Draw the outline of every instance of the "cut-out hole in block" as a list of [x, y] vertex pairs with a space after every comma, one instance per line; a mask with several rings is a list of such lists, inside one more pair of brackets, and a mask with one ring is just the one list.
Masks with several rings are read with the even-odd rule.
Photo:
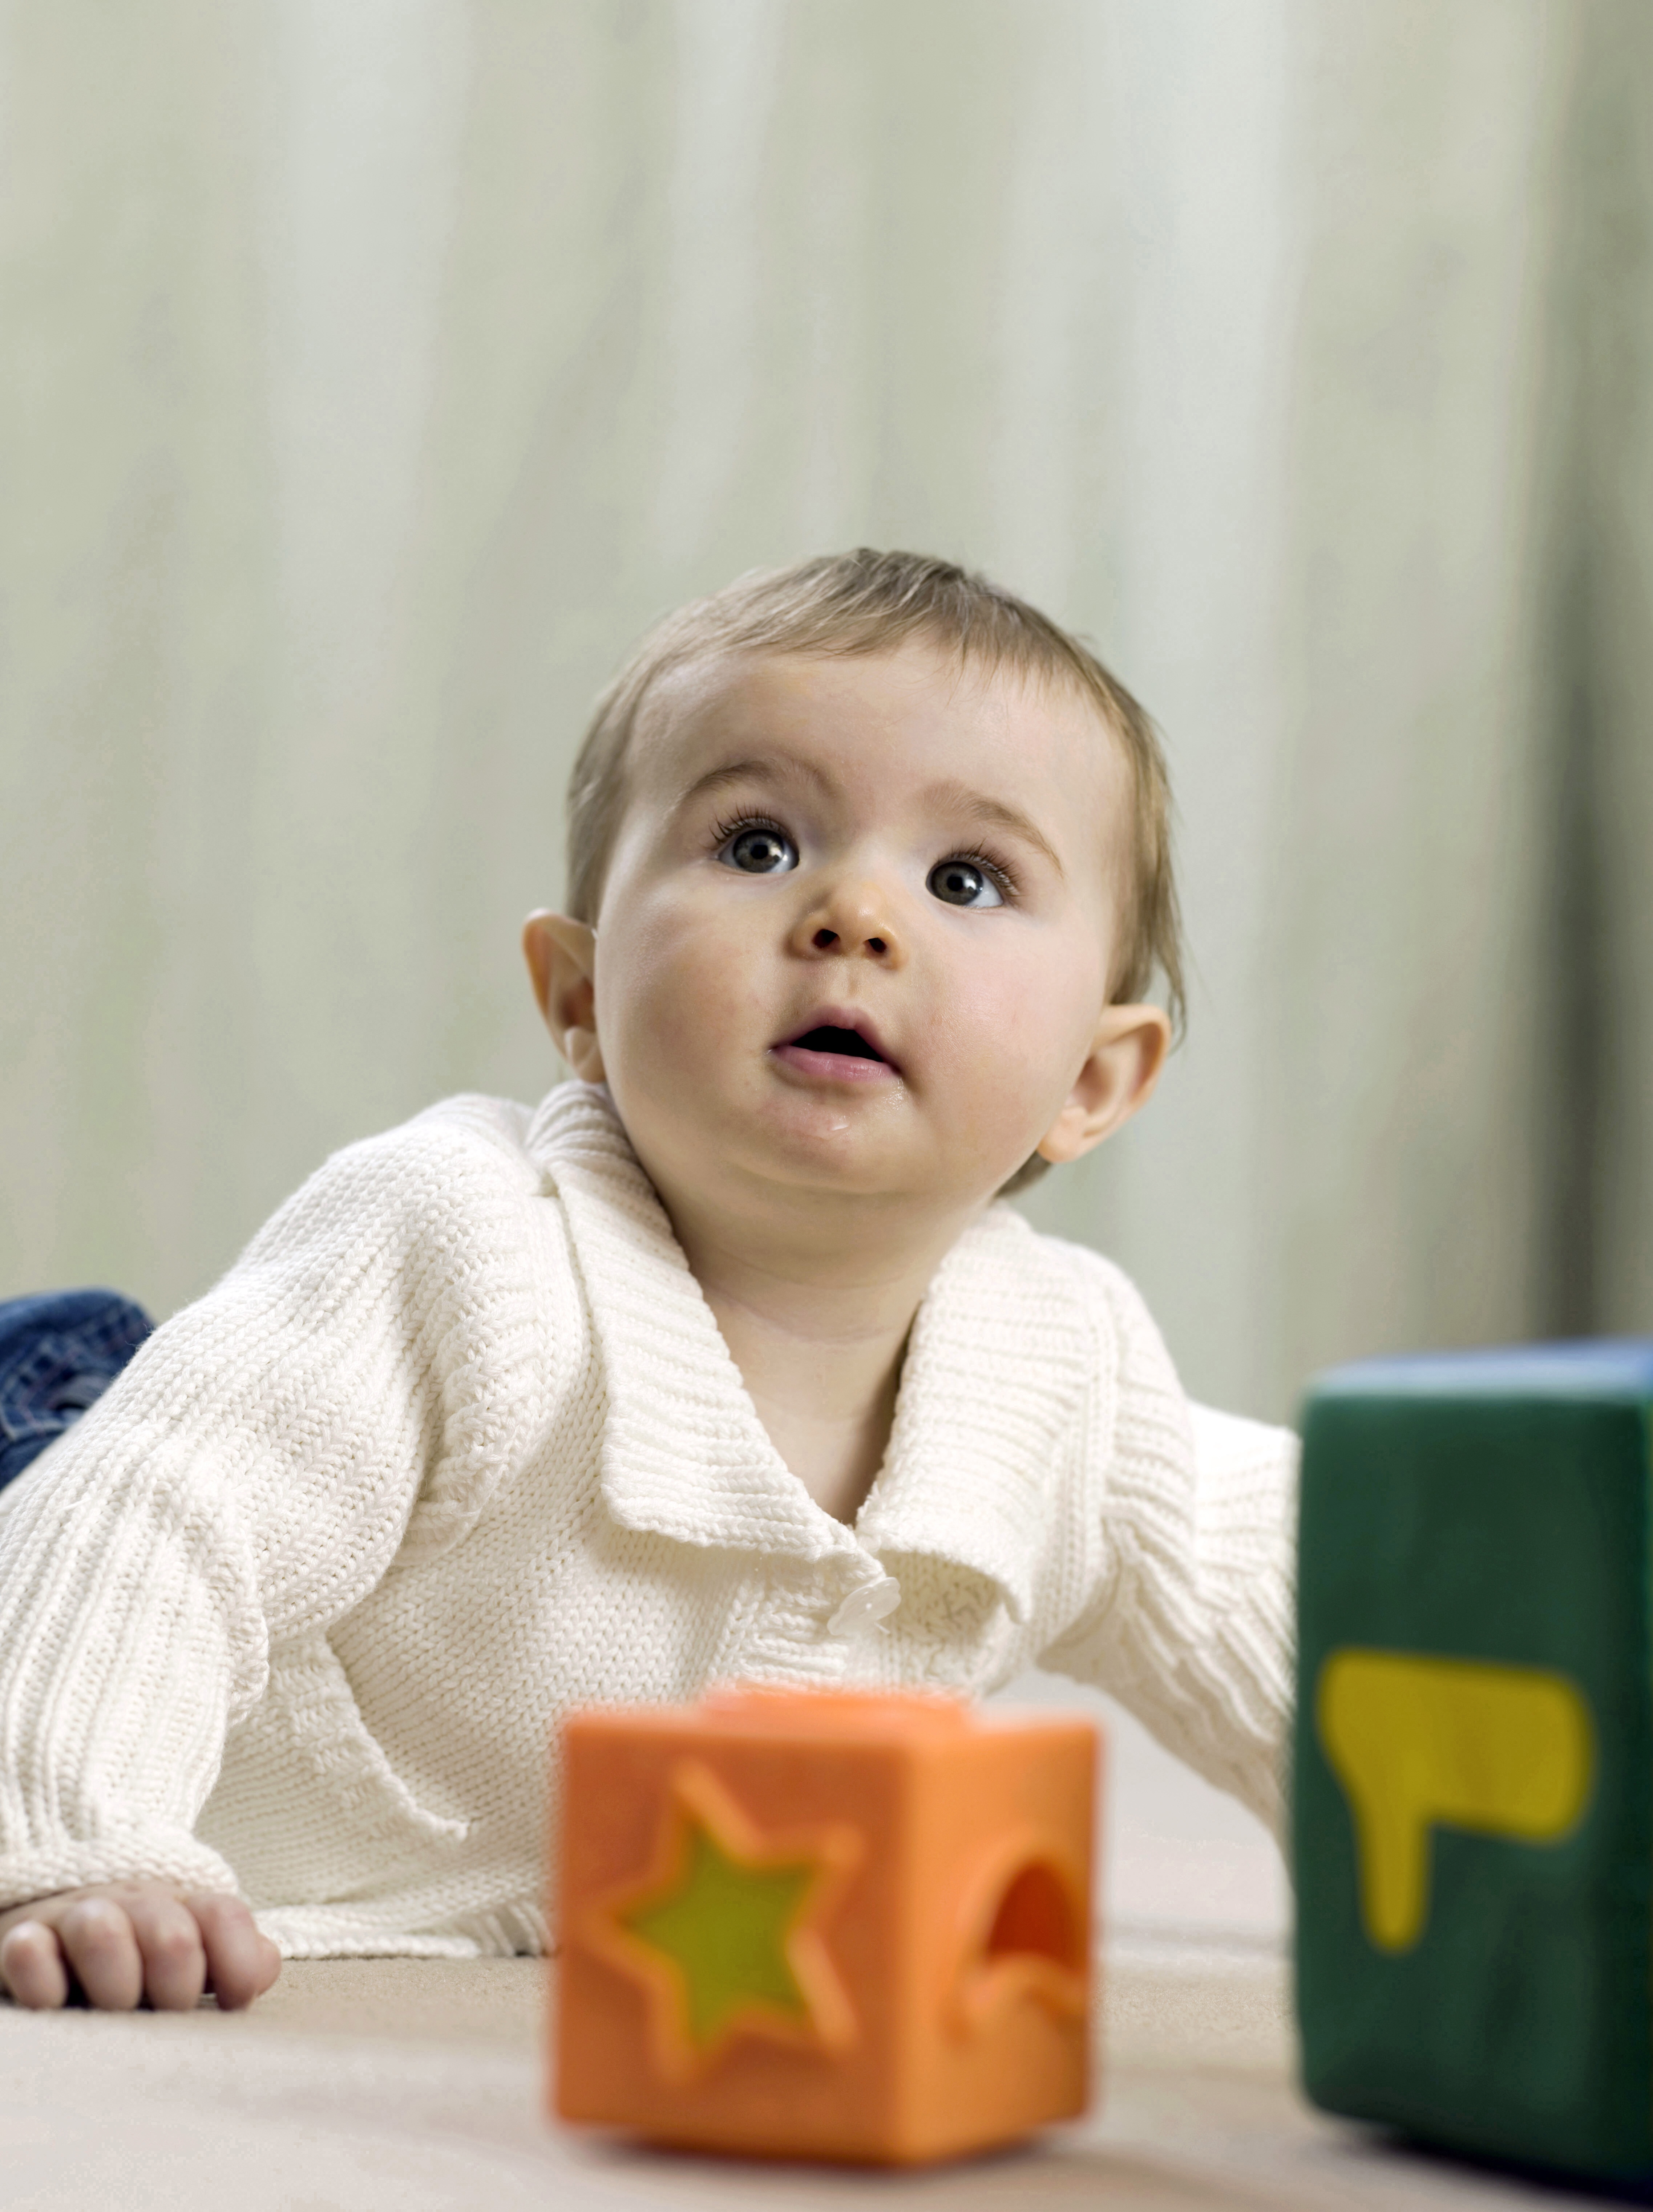
[[971, 1914], [976, 1933], [966, 1947], [953, 2014], [955, 2028], [966, 2035], [980, 2033], [996, 2019], [1030, 1999], [1064, 2017], [1082, 2016], [1086, 2001], [1086, 1917], [1075, 1875], [1048, 1858], [1030, 1853], [1025, 1846], [1000, 1859], [1000, 1872], [977, 1892], [979, 1917]]
[[985, 1948], [986, 1959], [992, 1964], [1015, 1957], [1039, 1958], [1060, 1967], [1076, 1969], [1083, 1964], [1078, 1924], [1065, 1881], [1048, 1863], [1037, 1862], [1024, 1866], [1009, 1883], [995, 1914]]

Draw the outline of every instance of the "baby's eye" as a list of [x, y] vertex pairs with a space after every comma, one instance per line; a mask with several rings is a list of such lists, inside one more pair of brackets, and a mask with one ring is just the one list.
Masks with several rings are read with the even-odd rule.
[[943, 902], [957, 907], [984, 908], [1003, 905], [1002, 894], [986, 867], [972, 860], [956, 857], [941, 861], [930, 872], [927, 884], [932, 894]]
[[751, 873], [781, 872], [796, 866], [799, 857], [796, 847], [785, 833], [771, 823], [750, 823], [735, 830], [721, 846], [717, 857], [727, 866]]

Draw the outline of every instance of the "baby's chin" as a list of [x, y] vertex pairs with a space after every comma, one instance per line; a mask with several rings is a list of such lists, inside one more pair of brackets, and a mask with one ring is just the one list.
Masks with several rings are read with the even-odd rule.
[[957, 1216], [988, 1203], [1028, 1156], [1019, 1129], [988, 1159], [979, 1144], [932, 1127], [904, 1082], [884, 1085], [812, 1086], [764, 1081], [734, 1096], [655, 1083], [620, 1107], [633, 1146], [664, 1196], [693, 1194], [700, 1202], [715, 1205], [720, 1194], [745, 1212], [768, 1202], [786, 1212], [812, 1195], [836, 1201], [865, 1201], [869, 1209], [909, 1209]]
[[791, 1127], [781, 1132], [770, 1129], [726, 1147], [720, 1164], [726, 1175], [759, 1199], [767, 1188], [779, 1206], [817, 1194], [823, 1200], [863, 1204], [869, 1213], [883, 1210], [965, 1215], [992, 1200], [1001, 1184], [1023, 1163], [1015, 1158], [1001, 1176], [976, 1158], [954, 1158], [916, 1131], [899, 1140], [885, 1131], [865, 1127], [823, 1133]]

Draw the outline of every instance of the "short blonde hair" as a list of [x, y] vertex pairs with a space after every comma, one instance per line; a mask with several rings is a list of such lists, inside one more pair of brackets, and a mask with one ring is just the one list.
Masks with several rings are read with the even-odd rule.
[[626, 763], [631, 736], [651, 687], [670, 671], [715, 655], [736, 653], [863, 655], [892, 649], [910, 635], [924, 637], [965, 662], [1061, 684], [1089, 701], [1122, 748], [1131, 781], [1130, 888], [1110, 1000], [1135, 1003], [1162, 977], [1175, 1029], [1181, 1033], [1186, 1006], [1179, 908], [1172, 864], [1169, 783], [1162, 746], [1146, 713], [1085, 644], [1028, 604], [978, 574], [936, 557], [866, 548], [742, 576], [722, 591], [679, 609], [649, 632], [599, 700], [572, 773], [568, 793], [567, 909], [575, 919], [594, 922], [627, 795]]

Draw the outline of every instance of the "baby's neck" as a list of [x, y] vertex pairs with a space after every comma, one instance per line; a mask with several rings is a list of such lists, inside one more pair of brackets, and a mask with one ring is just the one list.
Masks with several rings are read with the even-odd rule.
[[753, 1400], [761, 1421], [781, 1458], [825, 1511], [852, 1523], [881, 1467], [890, 1432], [902, 1358], [918, 1304], [952, 1236], [926, 1240], [921, 1249], [865, 1254], [858, 1265], [851, 1256], [780, 1246], [756, 1254], [723, 1224], [680, 1206], [672, 1208], [679, 1240]]

